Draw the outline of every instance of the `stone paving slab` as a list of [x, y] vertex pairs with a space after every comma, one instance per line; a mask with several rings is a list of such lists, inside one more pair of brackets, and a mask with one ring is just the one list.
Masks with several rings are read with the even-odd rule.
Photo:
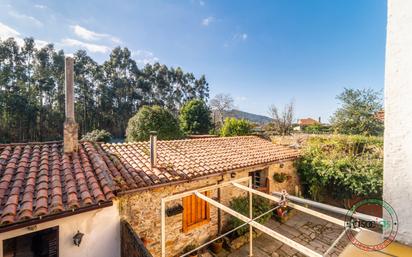
[[[304, 213], [298, 213], [290, 219], [284, 224], [278, 222], [273, 219], [269, 220], [265, 225], [272, 229], [293, 240], [321, 254], [325, 252], [340, 234], [343, 230], [343, 228], [337, 225], [327, 222], [323, 220]], [[254, 240], [254, 257], [299, 257], [304, 255], [280, 241], [273, 238], [265, 234], [263, 234]], [[349, 242], [345, 235], [330, 253], [329, 256], [338, 256]], [[229, 254], [228, 257], [249, 257], [249, 244], [247, 244]]]

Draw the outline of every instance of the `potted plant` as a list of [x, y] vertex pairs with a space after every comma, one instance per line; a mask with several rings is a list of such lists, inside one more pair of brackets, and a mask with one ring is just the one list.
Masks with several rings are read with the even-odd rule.
[[291, 208], [287, 206], [282, 206], [278, 208], [273, 212], [273, 217], [278, 221], [282, 223], [284, 223], [292, 217], [295, 213], [294, 209]]
[[287, 174], [282, 172], [278, 173], [277, 172], [273, 174], [273, 178], [276, 182], [281, 183], [282, 183], [288, 179], [288, 175]]
[[213, 253], [218, 254], [220, 252], [221, 252], [223, 245], [223, 240], [224, 239], [220, 238], [215, 241], [211, 243], [211, 249]]
[[[194, 244], [190, 244], [186, 246], [183, 251], [183, 254], [193, 251], [193, 250], [197, 248], [196, 247]], [[196, 257], [198, 256], [196, 251], [188, 255], [190, 257]]]

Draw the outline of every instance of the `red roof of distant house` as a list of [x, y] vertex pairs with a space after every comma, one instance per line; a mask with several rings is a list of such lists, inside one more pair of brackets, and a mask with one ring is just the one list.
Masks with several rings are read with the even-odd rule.
[[384, 122], [384, 115], [385, 117], [384, 112], [384, 110], [382, 110], [380, 111], [375, 113], [375, 118], [381, 122]]
[[302, 119], [299, 119], [298, 121], [298, 125], [304, 126], [313, 125], [319, 124], [319, 122], [318, 121], [311, 118], [306, 118]]
[[0, 226], [66, 213], [75, 214], [84, 209], [110, 202], [118, 191], [124, 193], [130, 190], [146, 188], [174, 182], [183, 182], [195, 178], [278, 161], [294, 159], [299, 155], [298, 150], [284, 146], [276, 145], [264, 139], [254, 136], [243, 136], [245, 137], [209, 138], [163, 141], [157, 141], [158, 163], [157, 168], [150, 169], [149, 142], [122, 143], [118, 144], [99, 144], [87, 142], [81, 142], [77, 153], [63, 154], [62, 142], [44, 143], [0, 145]]

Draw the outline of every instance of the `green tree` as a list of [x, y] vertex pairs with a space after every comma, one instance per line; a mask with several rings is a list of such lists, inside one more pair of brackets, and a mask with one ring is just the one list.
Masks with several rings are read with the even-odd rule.
[[336, 97], [341, 103], [340, 108], [336, 111], [331, 119], [332, 127], [337, 133], [348, 134], [375, 135], [381, 135], [383, 132], [383, 123], [376, 119], [376, 113], [383, 108], [381, 93], [370, 89], [349, 89], [345, 88], [341, 94]]
[[251, 134], [252, 130], [252, 124], [248, 121], [244, 119], [228, 118], [226, 118], [224, 122], [223, 126], [221, 129], [221, 136], [227, 137], [230, 136], [242, 136], [246, 135]]
[[87, 55], [86, 51], [82, 50], [78, 50], [74, 55], [75, 61], [74, 69], [75, 75], [75, 81], [76, 85], [75, 89], [76, 103], [76, 119], [79, 124], [79, 133], [84, 134], [89, 131], [98, 127], [98, 120], [100, 115], [97, 109], [96, 102], [94, 98], [96, 95], [97, 86], [101, 83], [98, 76], [99, 71], [99, 66], [92, 58]]
[[[112, 112], [110, 121], [112, 121], [111, 127], [112, 125], [113, 134], [118, 137], [122, 137], [127, 125], [127, 122], [134, 112], [135, 113], [140, 105], [141, 96], [140, 91], [137, 87], [137, 78], [140, 72], [135, 62], [131, 57], [131, 52], [126, 48], [117, 47], [111, 52], [110, 59], [103, 64], [104, 76], [104, 81], [109, 90], [111, 107]], [[115, 121], [113, 118], [115, 116]]]
[[210, 111], [206, 104], [202, 100], [198, 99], [193, 100], [189, 101], [181, 108], [179, 117], [180, 125], [182, 131], [188, 134], [207, 134], [211, 128], [211, 120]]
[[166, 109], [159, 106], [144, 106], [139, 109], [139, 111], [129, 120], [126, 132], [127, 141], [137, 141], [148, 140], [150, 135], [150, 131], [156, 131], [159, 139], [164, 140], [177, 139], [181, 137], [181, 132], [179, 127], [178, 120], [174, 117], [172, 113]]
[[[206, 101], [208, 97], [208, 84], [204, 75], [197, 78], [191, 73], [185, 72], [180, 67], [174, 68], [157, 63], [140, 68], [132, 58], [131, 52], [126, 48], [114, 48], [109, 59], [101, 65], [96, 62], [84, 51], [80, 50], [75, 53], [75, 103], [76, 119], [80, 126], [80, 133], [83, 134], [97, 128], [105, 129], [116, 137], [123, 138], [128, 121], [143, 105], [158, 105], [167, 109], [177, 116], [182, 104], [193, 99], [199, 99]], [[35, 40], [27, 37], [22, 45], [12, 38], [4, 40], [0, 40], [0, 142], [19, 142], [53, 140], [62, 139], [64, 115], [64, 60], [65, 56], [63, 50], [56, 50], [51, 43], [39, 49], [35, 47]]]

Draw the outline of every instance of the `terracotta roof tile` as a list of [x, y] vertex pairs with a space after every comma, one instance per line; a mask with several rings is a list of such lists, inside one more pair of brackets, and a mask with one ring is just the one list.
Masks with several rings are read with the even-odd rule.
[[121, 191], [166, 183], [174, 181], [184, 180], [216, 173], [284, 160], [296, 158], [299, 154], [297, 150], [285, 146], [275, 145], [269, 141], [255, 136], [245, 136], [243, 137], [209, 138], [163, 141], [157, 141], [158, 163], [156, 168], [151, 169], [150, 165], [149, 148], [149, 142], [122, 143], [120, 144], [101, 144], [101, 148], [96, 148], [105, 161], [111, 173], [116, 188]]
[[[70, 211], [95, 204], [111, 201], [114, 195], [108, 181], [111, 177], [109, 168], [105, 167], [105, 162], [92, 143], [85, 142], [80, 144], [78, 153], [64, 155], [62, 143], [36, 143], [0, 145], [0, 226], [66, 211]], [[101, 167], [97, 175], [95, 164]]]
[[311, 118], [302, 118], [304, 119], [299, 119], [298, 121], [298, 125], [304, 126], [313, 125], [320, 124], [319, 121], [316, 120]]
[[154, 168], [150, 168], [149, 147], [148, 142], [143, 142], [116, 144], [96, 144], [88, 142], [82, 142], [77, 153], [69, 154], [64, 154], [62, 150], [62, 143], [45, 143], [0, 145], [0, 226], [8, 224], [66, 211], [75, 211], [80, 208], [110, 201], [115, 197], [115, 192], [163, 184], [175, 181], [181, 181], [206, 175], [294, 158], [298, 157], [298, 150], [274, 144], [261, 138], [253, 136], [245, 137], [217, 138], [207, 138], [169, 141], [158, 141], [158, 165]]

